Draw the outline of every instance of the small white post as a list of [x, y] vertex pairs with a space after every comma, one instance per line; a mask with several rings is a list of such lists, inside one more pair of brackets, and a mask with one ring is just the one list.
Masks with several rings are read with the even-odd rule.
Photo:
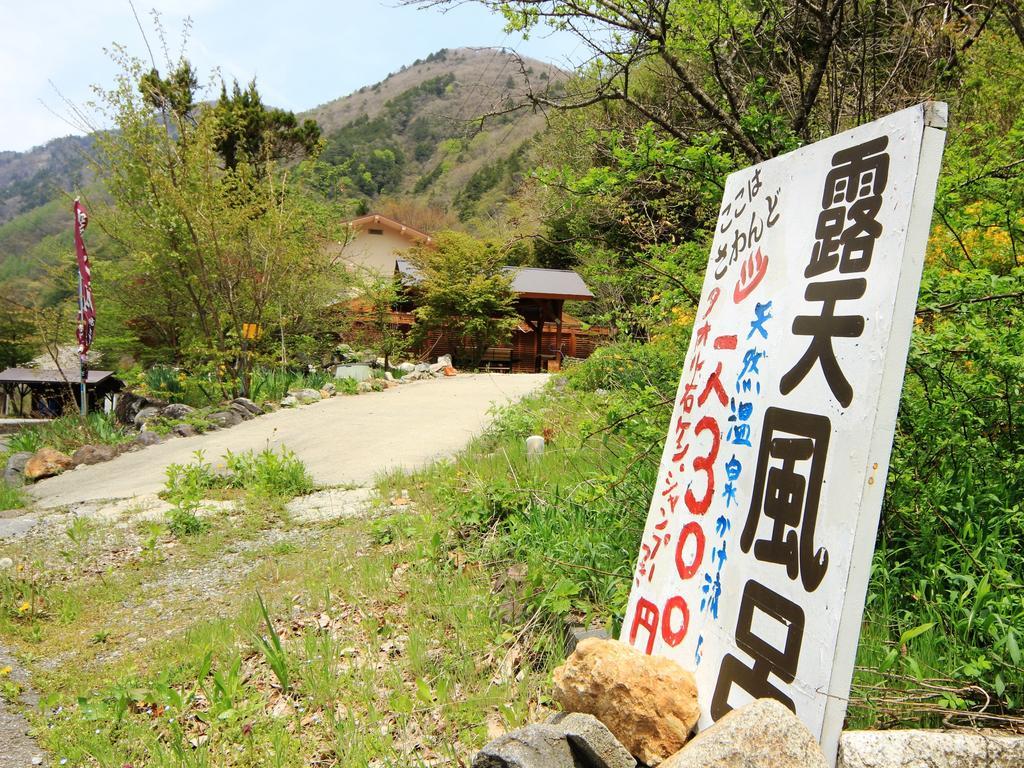
[[531, 435], [526, 440], [526, 452], [528, 460], [532, 462], [538, 462], [543, 455], [545, 444], [545, 440], [543, 436], [537, 435]]

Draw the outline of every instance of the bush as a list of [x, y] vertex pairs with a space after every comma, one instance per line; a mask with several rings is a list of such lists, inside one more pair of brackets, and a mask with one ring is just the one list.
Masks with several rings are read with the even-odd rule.
[[258, 453], [250, 451], [237, 454], [229, 452], [226, 457], [227, 466], [231, 474], [231, 485], [265, 496], [280, 498], [290, 498], [310, 492], [314, 488], [312, 478], [303, 462], [291, 451], [283, 447], [279, 454], [268, 448]]
[[79, 415], [66, 415], [49, 422], [23, 428], [8, 440], [7, 453], [26, 451], [34, 453], [45, 446], [69, 454], [86, 444], [98, 444], [115, 445], [130, 442], [134, 436], [118, 426], [110, 415], [103, 413], [90, 413], [84, 421]]
[[6, 510], [19, 509], [28, 506], [28, 496], [19, 488], [9, 485], [6, 481], [0, 480], [0, 510]]

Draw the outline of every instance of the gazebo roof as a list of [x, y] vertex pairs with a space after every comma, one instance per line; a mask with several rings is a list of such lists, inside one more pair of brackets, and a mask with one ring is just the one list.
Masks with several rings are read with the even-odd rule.
[[[519, 298], [554, 299], [585, 301], [593, 300], [594, 296], [579, 274], [572, 270], [561, 270], [527, 267], [509, 267], [502, 268], [505, 272], [512, 273], [512, 289]], [[418, 269], [409, 261], [399, 258], [396, 262], [396, 271], [405, 284], [414, 285], [420, 281], [421, 277]]]
[[[76, 369], [62, 372], [56, 369], [41, 369], [19, 368], [6, 368], [0, 374], [0, 384], [24, 384], [28, 385], [37, 384], [81, 384], [80, 370]], [[86, 385], [96, 385], [114, 378], [114, 371], [105, 371], [89, 370], [86, 377]]]

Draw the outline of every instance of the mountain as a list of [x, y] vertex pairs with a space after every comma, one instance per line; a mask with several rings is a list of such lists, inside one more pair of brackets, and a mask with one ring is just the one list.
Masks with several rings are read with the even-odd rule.
[[[449, 219], [468, 222], [493, 210], [511, 193], [526, 166], [530, 141], [544, 128], [544, 116], [526, 110], [493, 116], [481, 124], [478, 118], [522, 100], [528, 80], [533, 89], [562, 89], [567, 75], [553, 65], [516, 57], [502, 50], [459, 48], [437, 52], [402, 69], [378, 83], [309, 110], [300, 117], [312, 117], [319, 123], [326, 143], [313, 182], [327, 196], [354, 200], [356, 208], [371, 209], [385, 197], [412, 200], [423, 206], [451, 211]], [[92, 183], [87, 158], [94, 140], [91, 136], [59, 138], [26, 152], [0, 152], [0, 281], [35, 277], [69, 248], [69, 193]]]

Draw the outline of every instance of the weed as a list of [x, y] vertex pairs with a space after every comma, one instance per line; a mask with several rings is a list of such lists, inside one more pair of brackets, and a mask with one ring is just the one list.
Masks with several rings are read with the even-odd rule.
[[169, 531], [178, 538], [200, 535], [209, 529], [209, 524], [197, 516], [195, 509], [179, 504], [167, 512], [168, 521], [167, 526]]
[[289, 498], [310, 492], [313, 488], [312, 478], [304, 464], [293, 452], [283, 447], [279, 453], [267, 448], [257, 454], [251, 451], [236, 454], [229, 451], [226, 456], [227, 467], [231, 473], [231, 484], [266, 497]]
[[262, 653], [269, 666], [281, 685], [283, 691], [288, 692], [290, 688], [290, 679], [288, 667], [288, 657], [282, 645], [281, 639], [272, 622], [261, 594], [257, 591], [256, 595], [267, 634], [263, 635], [257, 632], [253, 635], [256, 646]]
[[8, 484], [6, 481], [0, 480], [0, 510], [20, 509], [29, 506], [29, 499], [22, 489]]

